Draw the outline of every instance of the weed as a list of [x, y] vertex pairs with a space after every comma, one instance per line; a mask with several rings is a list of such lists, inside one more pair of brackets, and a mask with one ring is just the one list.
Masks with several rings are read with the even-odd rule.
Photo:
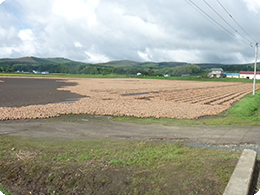
[[5, 195], [11, 195], [11, 193], [10, 193], [4, 189], [4, 187], [0, 185], [0, 192], [1, 192]]
[[80, 154], [77, 158], [77, 159], [79, 162], [87, 160], [86, 161], [92, 160], [94, 157], [94, 155], [93, 154]]

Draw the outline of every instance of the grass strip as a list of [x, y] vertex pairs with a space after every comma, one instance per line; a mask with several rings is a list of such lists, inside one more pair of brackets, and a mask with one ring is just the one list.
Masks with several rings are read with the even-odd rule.
[[193, 148], [185, 146], [179, 143], [145, 142], [136, 142], [100, 140], [59, 139], [51, 138], [26, 138], [7, 136], [0, 136], [0, 162], [1, 166], [0, 175], [0, 184], [15, 194], [107, 194], [206, 194], [222, 194], [238, 160], [240, 153], [233, 151], [227, 151]]
[[12, 195], [7, 191], [5, 190], [3, 186], [0, 185], [0, 194], [3, 193], [1, 194], [8, 195]]
[[30, 73], [26, 74], [16, 73], [0, 73], [0, 76], [6, 76], [23, 77], [51, 77], [68, 78], [129, 78], [129, 76], [125, 75], [119, 75], [115, 74], [107, 75], [98, 74], [94, 75], [86, 74], [67, 74], [59, 73], [61, 74], [56, 73], [50, 74], [36, 74]]
[[[209, 78], [205, 77], [201, 78], [198, 78], [198, 76], [178, 77], [179, 76], [174, 77], [152, 76], [134, 76], [128, 75], [110, 74], [106, 75], [98, 74], [93, 75], [89, 74], [65, 74], [61, 73], [41, 74], [34, 74], [30, 73], [26, 74], [22, 73], [0, 73], [0, 76], [8, 76], [27, 77], [51, 77], [70, 78], [129, 78], [146, 79], [150, 79], [169, 80], [182, 80], [195, 81], [199, 81], [228, 82], [235, 82], [252, 83], [252, 80], [243, 78]], [[260, 83], [260, 80], [256, 80], [256, 83]]]
[[237, 102], [229, 109], [224, 113], [222, 113], [217, 116], [208, 118], [209, 119], [201, 119], [200, 122], [201, 122], [208, 125], [232, 125], [249, 126], [260, 125], [260, 119], [259, 121], [260, 115], [260, 94], [258, 90], [254, 95], [250, 94], [246, 96]]
[[234, 106], [227, 111], [226, 114], [227, 117], [232, 117], [237, 119], [241, 119], [254, 120], [258, 119], [259, 115], [258, 108], [259, 110], [260, 100], [260, 94], [258, 90], [255, 95], [250, 94], [236, 103], [235, 102]]

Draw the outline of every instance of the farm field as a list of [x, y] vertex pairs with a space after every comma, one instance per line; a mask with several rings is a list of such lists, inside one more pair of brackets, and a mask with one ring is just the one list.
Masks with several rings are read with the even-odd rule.
[[[119, 116], [152, 117], [162, 117], [182, 119], [195, 119], [204, 116], [209, 116], [218, 114], [230, 108], [232, 104], [248, 94], [252, 92], [252, 83], [224, 82], [212, 82], [190, 81], [162, 80], [140, 79], [92, 79], [86, 78], [64, 79], [59, 78], [56, 82], [76, 83], [76, 85], [62, 86], [57, 90], [66, 91], [79, 95], [83, 98], [79, 98], [61, 103], [52, 103], [37, 105], [31, 105], [16, 107], [0, 107], [0, 120], [35, 118], [46, 118], [58, 116], [61, 114], [85, 114], [100, 115]], [[257, 84], [256, 89], [259, 89], [259, 84]], [[4, 85], [3, 81], [0, 85]]]

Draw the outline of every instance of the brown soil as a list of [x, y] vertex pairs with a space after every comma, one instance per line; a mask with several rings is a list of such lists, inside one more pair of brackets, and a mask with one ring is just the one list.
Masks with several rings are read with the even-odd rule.
[[[133, 79], [58, 79], [69, 84], [66, 86], [62, 86], [57, 90], [74, 93], [85, 97], [71, 103], [51, 103], [43, 105], [35, 105], [32, 100], [32, 104], [20, 107], [0, 107], [0, 120], [35, 118], [47, 118], [71, 113], [78, 114], [106, 115], [121, 116], [150, 117], [164, 117], [181, 119], [182, 118], [192, 119], [204, 116], [209, 116], [218, 114], [228, 109], [236, 101], [251, 92], [251, 84], [245, 83], [215, 82], [183, 81], [155, 80]], [[5, 87], [6, 91], [2, 91], [3, 94], [16, 93], [19, 98], [26, 99], [32, 95], [26, 94], [19, 94], [19, 90]], [[41, 88], [41, 79], [32, 78], [35, 80], [29, 82]], [[71, 83], [77, 83], [77, 85], [67, 86]], [[4, 86], [6, 83], [2, 81], [1, 85]], [[57, 79], [50, 79], [56, 82]], [[40, 96], [36, 99], [42, 99]]]
[[0, 85], [0, 107], [19, 107], [31, 105], [40, 105], [44, 104], [62, 102], [68, 99], [77, 98], [82, 98], [80, 94], [71, 93], [68, 91], [63, 91], [56, 89], [65, 86], [74, 86], [78, 83], [73, 83], [65, 82], [61, 79], [57, 79], [35, 78], [18, 78], [0, 77], [1, 84]]

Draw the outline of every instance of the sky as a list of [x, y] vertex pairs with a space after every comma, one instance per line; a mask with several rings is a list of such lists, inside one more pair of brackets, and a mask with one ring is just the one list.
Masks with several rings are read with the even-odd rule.
[[144, 0], [140, 1], [136, 0], [46, 0], [21, 0], [0, 0], [0, 58], [16, 58], [30, 56], [47, 58], [52, 57], [62, 57], [77, 61], [89, 63], [98, 63], [119, 60], [129, 60], [141, 62], [147, 61], [162, 62], [168, 61], [194, 63], [223, 63], [227, 64], [238, 63], [252, 63], [255, 59], [255, 45], [260, 39], [260, 0]]

